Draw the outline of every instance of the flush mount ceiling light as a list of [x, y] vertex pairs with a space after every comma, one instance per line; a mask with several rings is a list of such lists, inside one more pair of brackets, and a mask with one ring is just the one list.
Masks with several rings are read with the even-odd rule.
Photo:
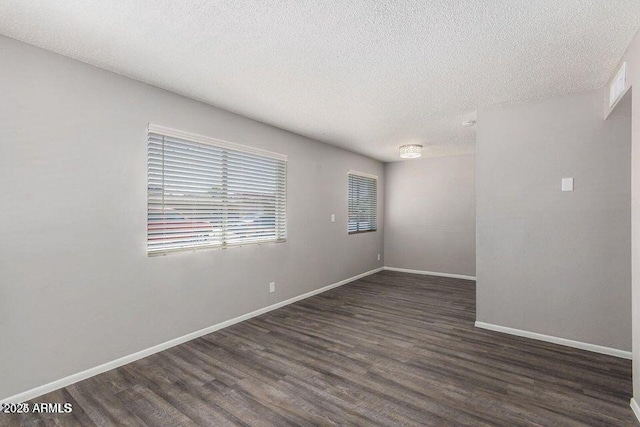
[[422, 145], [412, 144], [408, 144], [400, 147], [400, 157], [403, 158], [417, 158], [421, 157], [422, 153]]

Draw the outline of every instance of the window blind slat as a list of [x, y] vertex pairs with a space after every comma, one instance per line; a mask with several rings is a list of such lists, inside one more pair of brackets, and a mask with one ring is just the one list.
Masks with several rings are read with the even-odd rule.
[[286, 237], [286, 160], [264, 156], [230, 148], [228, 142], [224, 147], [199, 141], [191, 141], [151, 132], [148, 136], [148, 254], [160, 254], [182, 250], [284, 241]]
[[228, 159], [229, 163], [243, 167], [248, 167], [259, 168], [266, 167], [272, 169], [278, 167], [280, 160], [268, 158], [263, 158], [259, 156], [251, 154], [240, 153], [240, 155], [234, 153], [227, 149], [218, 149], [214, 150], [206, 149], [202, 149], [189, 145], [179, 145], [171, 144], [167, 139], [162, 146], [162, 139], [161, 141], [150, 145], [149, 156], [164, 152], [165, 156], [168, 154], [177, 159], [188, 159], [193, 162], [201, 162], [205, 164], [215, 164], [217, 159], [218, 160], [224, 156]]

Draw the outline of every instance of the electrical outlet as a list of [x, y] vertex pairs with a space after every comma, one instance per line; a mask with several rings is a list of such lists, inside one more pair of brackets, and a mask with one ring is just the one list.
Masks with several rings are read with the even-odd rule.
[[331, 217], [330, 218], [332, 223], [336, 223], [334, 222], [336, 221], [335, 214], [331, 214]]
[[380, 261], [381, 257], [381, 256], [379, 253], [377, 256], [377, 260]]
[[275, 291], [275, 282], [270, 282], [269, 285], [269, 291], [270, 293], [274, 293]]
[[574, 191], [574, 180], [571, 176], [571, 178], [562, 178], [561, 183], [561, 191], [565, 192], [568, 191]]

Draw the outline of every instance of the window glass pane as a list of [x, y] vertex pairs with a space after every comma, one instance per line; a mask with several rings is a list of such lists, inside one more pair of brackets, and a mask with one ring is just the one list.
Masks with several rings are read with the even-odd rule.
[[377, 178], [360, 175], [353, 173], [349, 173], [348, 178], [349, 182], [348, 193], [348, 232], [352, 234], [377, 230]]
[[286, 161], [207, 143], [191, 141], [150, 132], [148, 138], [148, 253], [162, 253], [178, 250], [270, 242], [285, 241]]

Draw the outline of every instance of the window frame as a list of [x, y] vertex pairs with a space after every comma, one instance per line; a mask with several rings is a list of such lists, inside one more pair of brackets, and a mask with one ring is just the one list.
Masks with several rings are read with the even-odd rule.
[[[378, 189], [379, 179], [378, 175], [371, 174], [354, 170], [349, 170], [347, 174], [347, 229], [348, 235], [353, 235], [369, 233], [378, 231]], [[350, 221], [349, 196], [349, 183], [351, 175], [364, 178], [373, 179], [375, 182], [375, 227], [374, 229], [362, 230], [350, 231], [349, 228]]]
[[[191, 252], [215, 249], [225, 249], [233, 247], [252, 246], [286, 242], [288, 237], [287, 230], [287, 194], [288, 156], [273, 152], [245, 145], [158, 125], [149, 123], [146, 135], [147, 161], [147, 241], [146, 250], [149, 257], [168, 255], [172, 253]], [[224, 151], [226, 150], [249, 155], [262, 157], [282, 162], [284, 166], [283, 182], [276, 184], [282, 187], [282, 194], [283, 198], [282, 205], [282, 227], [278, 227], [278, 213], [274, 215], [276, 237], [272, 240], [256, 241], [240, 241], [233, 243], [223, 243], [226, 241], [223, 237], [221, 245], [213, 243], [196, 246], [189, 246], [169, 248], [161, 248], [154, 249], [149, 246], [150, 239], [149, 228], [149, 215], [151, 210], [150, 183], [151, 178], [150, 167], [151, 162], [149, 157], [151, 136], [152, 134], [180, 140], [187, 144], [191, 143], [195, 145], [208, 145]], [[279, 231], [283, 237], [278, 239]], [[164, 204], [163, 211], [167, 208]], [[228, 193], [224, 198], [228, 198]]]

